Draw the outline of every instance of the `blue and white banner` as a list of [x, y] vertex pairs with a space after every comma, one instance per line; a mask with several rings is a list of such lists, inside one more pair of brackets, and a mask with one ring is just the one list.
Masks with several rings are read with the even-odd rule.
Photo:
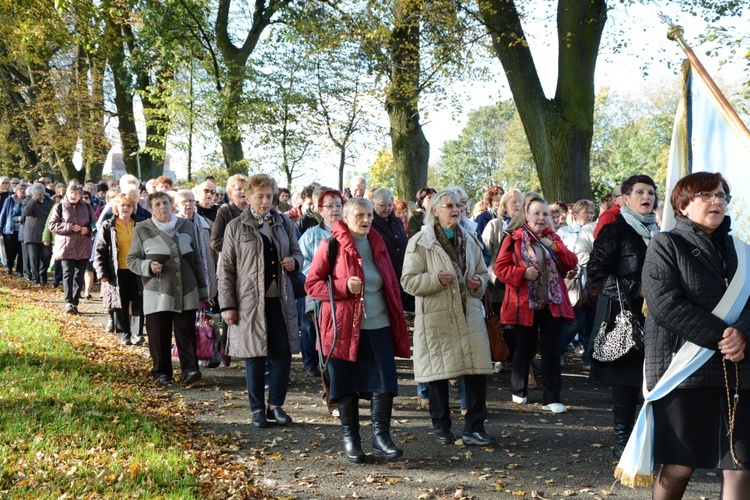
[[732, 219], [733, 235], [750, 244], [750, 136], [742, 124], [736, 122], [720, 100], [710, 90], [710, 83], [686, 61], [684, 71], [683, 97], [677, 109], [670, 151], [662, 230], [667, 230], [674, 226], [673, 210], [669, 201], [673, 187], [680, 178], [692, 172], [720, 172], [729, 182], [733, 199], [729, 207], [729, 214]]

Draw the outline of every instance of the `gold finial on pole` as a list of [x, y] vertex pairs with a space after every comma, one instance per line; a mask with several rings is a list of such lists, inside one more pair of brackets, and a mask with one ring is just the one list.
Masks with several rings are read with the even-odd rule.
[[750, 133], [731, 105], [706, 70], [694, 52], [686, 43], [683, 38], [684, 30], [681, 26], [674, 24], [670, 18], [661, 12], [658, 16], [661, 21], [669, 26], [667, 38], [678, 43], [685, 53], [691, 66], [695, 71], [704, 81], [708, 89], [715, 98], [719, 105], [729, 125], [737, 132], [740, 139], [750, 150]]

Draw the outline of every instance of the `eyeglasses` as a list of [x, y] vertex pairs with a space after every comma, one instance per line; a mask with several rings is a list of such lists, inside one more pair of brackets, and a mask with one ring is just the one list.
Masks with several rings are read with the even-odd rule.
[[444, 208], [446, 208], [450, 210], [457, 209], [459, 209], [463, 206], [460, 204], [455, 204], [451, 203], [449, 204], [445, 204], [439, 205], [439, 207]]
[[714, 199], [718, 198], [720, 203], [725, 204], [729, 204], [732, 198], [732, 195], [724, 193], [704, 192], [698, 192], [693, 195], [693, 197], [700, 197], [704, 202], [709, 203], [713, 203]]
[[215, 194], [216, 192], [215, 190], [207, 189], [203, 189], [203, 192], [207, 194]]
[[343, 205], [339, 204], [328, 204], [326, 205], [322, 205], [322, 208], [325, 208], [330, 210], [337, 209], [341, 209]]

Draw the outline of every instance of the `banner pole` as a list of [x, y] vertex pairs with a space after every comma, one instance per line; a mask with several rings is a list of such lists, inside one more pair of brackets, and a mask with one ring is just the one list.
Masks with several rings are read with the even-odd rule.
[[678, 43], [685, 53], [691, 65], [704, 81], [719, 105], [728, 122], [737, 134], [739, 139], [744, 143], [748, 150], [750, 150], [750, 132], [746, 126], [704, 67], [694, 52], [687, 44], [683, 38], [684, 30], [680, 25], [671, 25], [667, 35], [667, 38]]

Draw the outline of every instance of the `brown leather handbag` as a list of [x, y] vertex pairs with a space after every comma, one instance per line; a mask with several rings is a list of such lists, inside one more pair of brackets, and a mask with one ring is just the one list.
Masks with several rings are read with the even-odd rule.
[[494, 362], [499, 362], [506, 361], [510, 355], [510, 351], [504, 339], [503, 334], [504, 329], [499, 317], [494, 311], [491, 306], [489, 291], [486, 291], [484, 296], [485, 320], [490, 345], [491, 359]]

